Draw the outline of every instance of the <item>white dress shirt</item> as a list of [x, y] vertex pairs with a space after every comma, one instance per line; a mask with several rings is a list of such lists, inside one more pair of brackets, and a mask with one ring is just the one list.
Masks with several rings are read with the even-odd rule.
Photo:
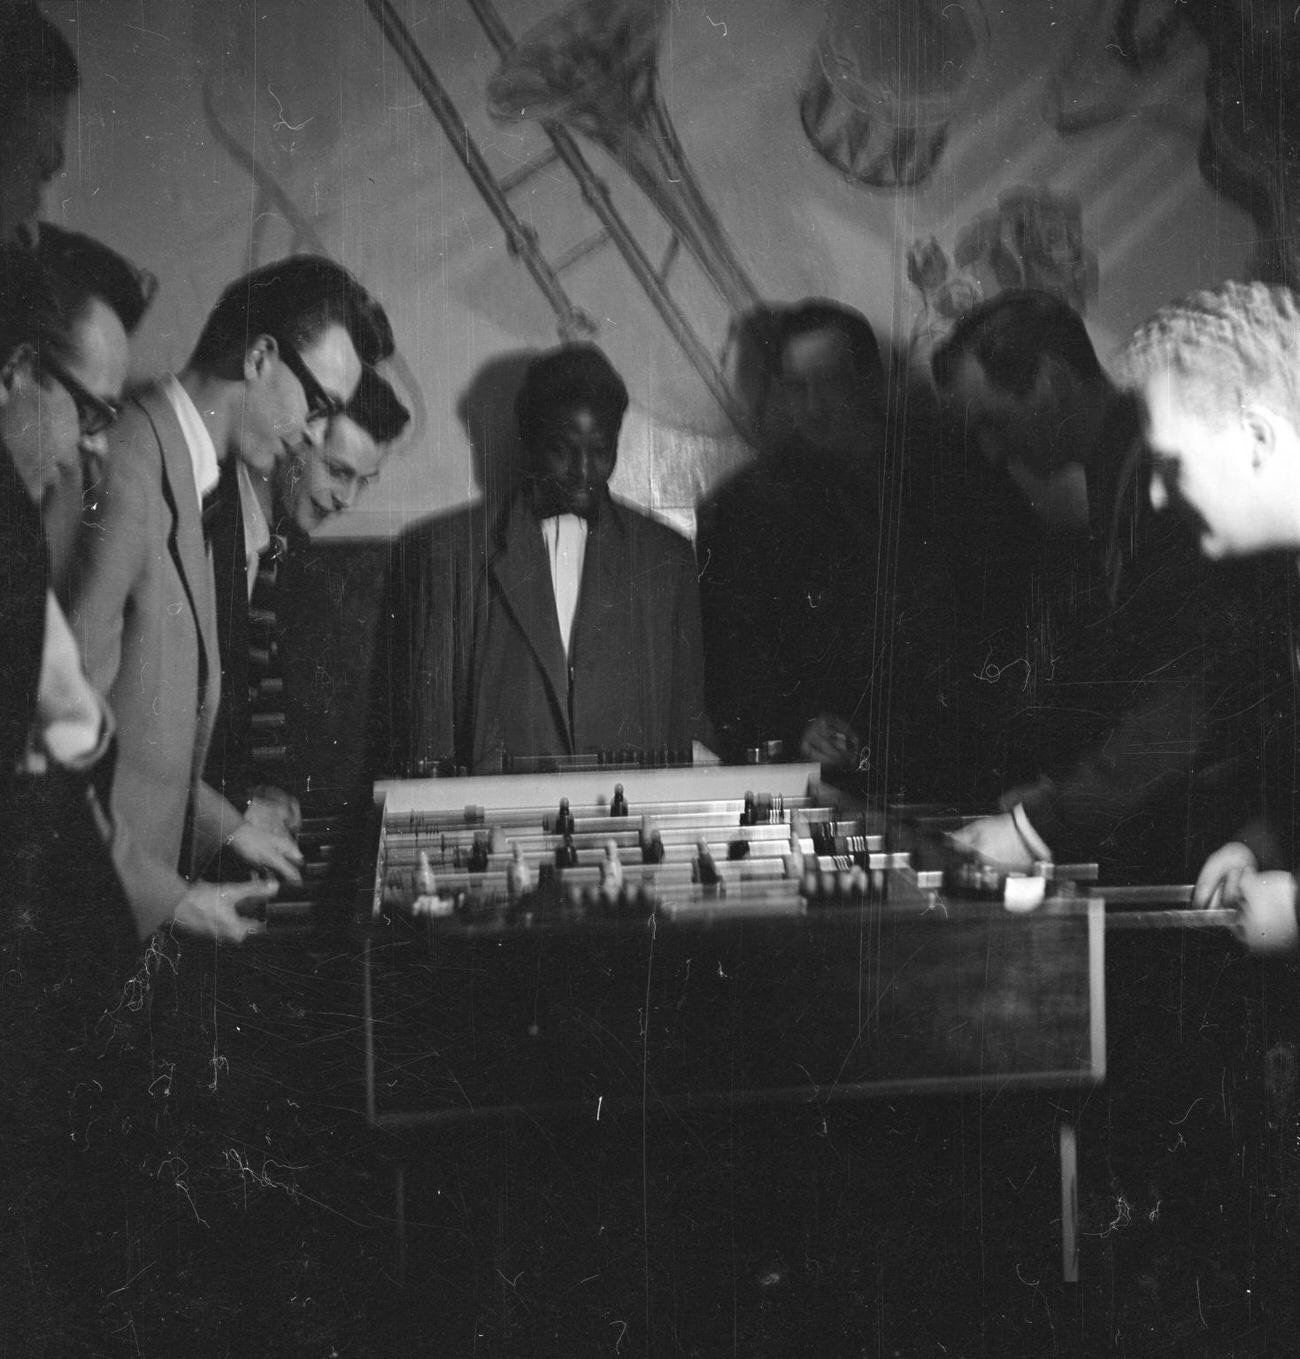
[[198, 410], [189, 395], [175, 376], [168, 376], [161, 385], [162, 391], [172, 406], [181, 428], [191, 459], [198, 502], [201, 507], [203, 499], [218, 483], [220, 470], [215, 446]]
[[567, 658], [580, 590], [588, 528], [586, 519], [572, 513], [541, 519], [541, 526], [546, 548], [561, 635]]
[[247, 593], [251, 602], [259, 567], [261, 554], [271, 545], [271, 529], [245, 464], [241, 461], [237, 468], [237, 481], [243, 519]]
[[108, 709], [85, 675], [76, 643], [63, 613], [52, 593], [47, 590], [45, 628], [35, 713], [25, 765], [28, 773], [46, 773], [49, 759], [69, 770], [84, 770], [95, 764], [105, 752], [114, 727]]

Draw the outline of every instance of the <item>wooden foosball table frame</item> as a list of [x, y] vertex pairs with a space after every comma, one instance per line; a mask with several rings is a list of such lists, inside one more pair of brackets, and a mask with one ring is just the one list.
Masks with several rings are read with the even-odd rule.
[[[391, 1130], [444, 1130], [482, 1121], [587, 1117], [635, 1109], [641, 1116], [772, 1103], [826, 1103], [905, 1096], [1095, 1087], [1105, 1076], [1104, 902], [1070, 883], [1050, 881], [1036, 910], [1013, 915], [998, 901], [953, 900], [915, 869], [913, 854], [890, 849], [886, 818], [853, 814], [818, 795], [814, 766], [765, 766], [402, 781], [378, 785], [379, 844], [363, 966], [366, 1108], [372, 1125]], [[1065, 1122], [1059, 1128], [1062, 1264], [1066, 1280], [1078, 1279], [1077, 1133]], [[436, 906], [411, 909], [418, 863], [436, 882]], [[666, 848], [658, 864], [639, 861], [648, 823]], [[601, 864], [611, 837], [624, 861], [616, 890]], [[527, 892], [510, 877], [526, 842]], [[550, 871], [568, 829], [572, 864]], [[609, 813], [617, 781], [628, 804], [625, 817]], [[716, 872], [700, 872], [701, 841]], [[561, 817], [561, 797], [575, 820], [570, 831]], [[396, 1217], [405, 1217], [401, 1175]]]

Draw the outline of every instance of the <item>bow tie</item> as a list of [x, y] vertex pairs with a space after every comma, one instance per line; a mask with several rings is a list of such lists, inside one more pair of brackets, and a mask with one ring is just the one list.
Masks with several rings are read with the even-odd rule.
[[601, 505], [606, 496], [602, 493], [594, 498], [586, 511], [577, 511], [566, 506], [554, 504], [549, 497], [541, 494], [534, 495], [531, 502], [534, 513], [539, 521], [564, 515], [571, 514], [586, 521], [589, 527], [594, 528], [598, 521], [601, 511]]

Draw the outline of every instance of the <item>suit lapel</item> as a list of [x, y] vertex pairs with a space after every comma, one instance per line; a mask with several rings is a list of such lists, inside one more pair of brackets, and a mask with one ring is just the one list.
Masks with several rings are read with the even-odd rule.
[[215, 711], [220, 670], [213, 577], [209, 551], [203, 536], [201, 514], [189, 449], [173, 408], [165, 393], [155, 386], [138, 399], [154, 425], [162, 455], [163, 489], [173, 514], [174, 529], [168, 545], [188, 597], [198, 632], [200, 660], [200, 691], [206, 691], [208, 706]]
[[[595, 644], [614, 656], [632, 650], [628, 634], [632, 628], [631, 610], [626, 607], [627, 592], [632, 583], [625, 527], [621, 511], [611, 497], [606, 498], [587, 538], [582, 580], [570, 643], [570, 658], [586, 658], [585, 647]], [[600, 638], [596, 644], [589, 638]]]
[[564, 715], [567, 729], [568, 699], [567, 663], [559, 628], [554, 593], [540, 526], [521, 497], [509, 505], [487, 568], [518, 628], [537, 660], [558, 711]]

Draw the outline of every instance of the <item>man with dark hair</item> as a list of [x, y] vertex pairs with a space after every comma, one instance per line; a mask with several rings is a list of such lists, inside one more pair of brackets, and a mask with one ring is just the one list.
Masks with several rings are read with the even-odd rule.
[[1127, 455], [1135, 443], [1136, 424], [1115, 398], [1078, 314], [1055, 296], [1025, 289], [1002, 293], [965, 315], [931, 358], [931, 369], [948, 422], [935, 462], [934, 533], [946, 553], [953, 592], [953, 622], [948, 639], [946, 698], [954, 715], [955, 746], [949, 765], [953, 796], [962, 803], [983, 802], [1037, 775], [1084, 736], [1067, 722], [1043, 719], [1064, 654], [1101, 601], [1106, 575], [1105, 546]]
[[753, 748], [780, 741], [784, 757], [817, 760], [829, 774], [861, 770], [879, 792], [901, 769], [908, 721], [897, 667], [909, 642], [918, 643], [909, 660], [923, 665], [916, 621], [919, 540], [900, 502], [901, 469], [892, 462], [886, 427], [887, 379], [875, 335], [864, 317], [841, 304], [815, 299], [787, 307], [762, 307], [742, 318], [736, 337], [738, 386], [748, 410], [758, 458], [700, 506], [698, 539], [709, 708], [724, 757], [742, 761]]
[[957, 382], [963, 361], [973, 358], [993, 388], [1024, 397], [1052, 374], [1042, 372], [1041, 361], [1047, 357], [1076, 380], [1083, 383], [1105, 383], [1104, 374], [1081, 316], [1064, 302], [1050, 293], [1031, 289], [1009, 289], [970, 310], [958, 320], [932, 358], [935, 381], [941, 390], [950, 390]]
[[379, 761], [402, 768], [430, 768], [445, 760], [480, 773], [535, 767], [540, 762], [627, 752], [631, 758], [689, 757], [693, 739], [706, 737], [698, 595], [691, 544], [671, 529], [609, 495], [627, 392], [622, 380], [598, 348], [573, 344], [549, 352], [530, 365], [515, 406], [528, 466], [524, 484], [495, 516], [487, 506], [459, 518], [447, 538], [432, 537], [425, 525], [399, 547], [395, 585], [407, 597], [395, 604], [396, 639], [380, 656], [388, 708], [383, 719], [395, 754]]
[[931, 365], [937, 389], [960, 420], [964, 437], [992, 468], [1006, 477], [1025, 501], [1035, 522], [1049, 533], [1086, 534], [1088, 525], [1088, 473], [1109, 448], [1102, 429], [1114, 409], [1113, 390], [1101, 367], [1080, 316], [1064, 302], [1049, 294], [1030, 290], [1010, 290], [978, 306], [961, 319], [932, 356]]
[[[362, 366], [392, 354], [392, 335], [382, 310], [344, 269], [328, 260], [300, 255], [260, 268], [227, 288], [213, 310], [187, 368], [135, 397], [113, 434], [95, 516], [82, 536], [71, 598], [91, 677], [109, 699], [119, 725], [120, 756], [113, 797], [114, 813], [130, 826], [141, 852], [131, 864], [118, 864], [143, 936], [169, 921], [216, 938], [242, 939], [250, 929], [218, 887], [186, 879], [224, 847], [250, 868], [296, 882], [301, 856], [289, 838], [250, 822], [201, 777], [219, 696], [220, 666], [216, 622], [219, 590], [247, 602], [245, 570], [216, 586], [204, 535], [204, 501], [216, 491], [244, 515], [245, 562], [265, 525], [265, 490], [280, 463], [322, 440], [328, 421], [345, 409], [360, 380]], [[182, 843], [188, 820], [192, 851], [182, 864]]]
[[35, 4], [0, 2], [0, 67], [5, 73], [0, 85], [0, 245], [28, 244], [44, 186], [63, 168], [64, 140], [70, 100], [79, 87], [79, 71], [72, 50], [55, 25], [41, 15]]
[[222, 701], [208, 755], [206, 780], [234, 804], [249, 803], [245, 816], [295, 831], [299, 818], [293, 790], [304, 786], [303, 771], [293, 769], [286, 743], [286, 708], [303, 698], [285, 691], [286, 676], [302, 672], [301, 659], [285, 652], [287, 620], [282, 611], [282, 577], [288, 561], [328, 519], [351, 509], [360, 495], [377, 480], [391, 447], [407, 426], [411, 415], [389, 382], [368, 364], [345, 411], [331, 420], [320, 444], [308, 444], [278, 466], [270, 483], [259, 482], [269, 527], [256, 555], [247, 556], [244, 536], [231, 513], [220, 513], [212, 529], [214, 564], [222, 590], [217, 626], [222, 666]]
[[[95, 300], [112, 314], [124, 334], [122, 352], [142, 320], [156, 290], [156, 279], [96, 239], [42, 223], [35, 253], [50, 278], [68, 280], [67, 285]], [[57, 477], [47, 486], [42, 501], [42, 516], [50, 559], [50, 581], [57, 595], [64, 594], [86, 506], [91, 502], [102, 475], [101, 460], [106, 447], [106, 413], [101, 413], [96, 434], [79, 442], [80, 458], [59, 468]]]
[[1261, 684], [1268, 685], [1256, 651], [1241, 646], [1248, 599], [1265, 586], [1257, 569], [1209, 571], [1179, 525], [1154, 519], [1141, 486], [1139, 412], [1102, 373], [1079, 317], [1058, 299], [1019, 291], [999, 296], [961, 321], [932, 360], [936, 380], [975, 451], [953, 496], [943, 538], [953, 546], [959, 638], [953, 670], [962, 748], [956, 771], [985, 777], [957, 787], [960, 802], [998, 796], [1003, 812], [967, 824], [956, 841], [1005, 867], [1025, 870], [1038, 860], [1098, 860], [1108, 881], [1180, 878], [1196, 845], [1221, 833], [1216, 806], [1242, 772], [1232, 759], [1243, 714], [1261, 711]]
[[[127, 337], [117, 315], [82, 278], [45, 267], [38, 258], [11, 247], [0, 253], [2, 305], [0, 309], [0, 351], [4, 356], [0, 377], [0, 421], [8, 471], [24, 491], [11, 505], [10, 530], [23, 535], [32, 516], [39, 528], [41, 511], [54, 489], [66, 476], [79, 480], [81, 459], [103, 452], [107, 429], [116, 415], [128, 364]], [[12, 572], [34, 571], [39, 576], [47, 642], [58, 644], [62, 654], [70, 654], [66, 620], [52, 597], [44, 599], [52, 584], [50, 556], [44, 537], [39, 543], [11, 543], [3, 558]], [[21, 609], [31, 602], [24, 589], [10, 589], [8, 607]], [[78, 687], [69, 668], [63, 687]], [[15, 710], [22, 725], [27, 720], [20, 705]], [[88, 701], [84, 693], [78, 701], [84, 710]], [[93, 709], [97, 722], [100, 709], [97, 699]], [[15, 635], [7, 626], [2, 635]]]
[[100, 454], [104, 451], [107, 429], [115, 417], [128, 362], [127, 335], [117, 315], [87, 280], [65, 271], [49, 268], [38, 258], [11, 248], [4, 251], [5, 290], [10, 299], [10, 310], [0, 318], [0, 338], [7, 354], [7, 395], [17, 398], [23, 390], [62, 391], [71, 403], [70, 416], [59, 402], [31, 406], [29, 427], [16, 431], [10, 455], [33, 500], [39, 504], [65, 467], [78, 467], [78, 453]]
[[322, 446], [305, 446], [298, 456], [281, 464], [275, 476], [274, 499], [277, 531], [286, 531], [290, 526], [302, 534], [312, 534], [332, 516], [350, 510], [359, 496], [377, 480], [392, 445], [401, 437], [410, 420], [410, 413], [388, 381], [371, 367], [366, 367], [347, 410], [331, 422]]
[[52, 273], [78, 278], [88, 292], [102, 299], [116, 314], [128, 336], [134, 335], [156, 293], [157, 279], [97, 239], [47, 223], [41, 223], [35, 247], [40, 258]]
[[[157, 281], [93, 238], [36, 220], [44, 186], [62, 169], [64, 139], [70, 100], [80, 85], [76, 59], [57, 27], [41, 15], [34, 3], [0, 0], [0, 69], [7, 73], [0, 85], [0, 246], [21, 246], [36, 251], [54, 278], [74, 279], [77, 287], [111, 309], [127, 336], [133, 334], [153, 296]], [[81, 518], [83, 483], [94, 479], [94, 449], [83, 449], [84, 468], [68, 464], [45, 490], [42, 510], [51, 556], [51, 582], [57, 592], [64, 586], [73, 540]]]
[[105, 812], [113, 769], [112, 718], [86, 675], [70, 627], [50, 588], [48, 556], [41, 525], [40, 502], [58, 468], [78, 465], [78, 443], [95, 445], [120, 396], [127, 355], [124, 331], [110, 307], [66, 277], [53, 278], [33, 251], [9, 247], [0, 249], [0, 697], [0, 971], [4, 979], [5, 1072], [0, 1083], [0, 1123], [6, 1130], [4, 1223], [0, 1225], [0, 1259], [26, 1261], [30, 1268], [9, 1275], [2, 1308], [7, 1336], [39, 1337], [61, 1353], [77, 1347], [72, 1333], [87, 1294], [101, 1298], [118, 1280], [96, 1288], [98, 1246], [109, 1223], [94, 1220], [106, 1183], [117, 1184], [128, 1155], [104, 1129], [123, 1135], [125, 1093], [149, 1080], [119, 1028], [123, 989], [140, 967], [138, 945], [107, 842], [117, 832]]
[[49, 559], [40, 524], [40, 502], [65, 465], [77, 466], [79, 445], [100, 446], [104, 424], [113, 418], [127, 367], [125, 333], [108, 307], [64, 278], [53, 278], [35, 258], [11, 248], [0, 251], [0, 477], [4, 482], [0, 526], [7, 582], [0, 596], [5, 651], [3, 709], [4, 742], [0, 755], [0, 807], [8, 824], [14, 771], [35, 759], [70, 768], [88, 768], [103, 754], [108, 730], [102, 704], [86, 681], [65, 618], [49, 589]]

